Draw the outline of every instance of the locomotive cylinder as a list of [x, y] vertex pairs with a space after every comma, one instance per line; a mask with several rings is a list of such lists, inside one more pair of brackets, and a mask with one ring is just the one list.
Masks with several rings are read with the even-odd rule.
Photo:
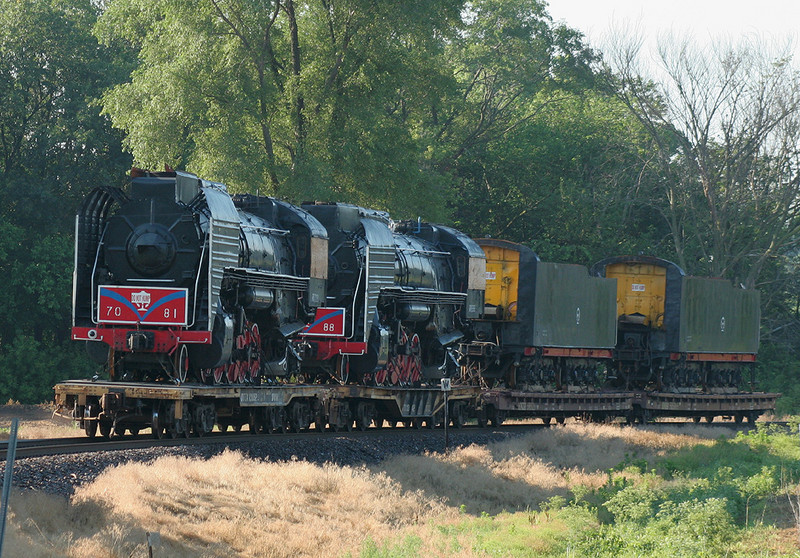
[[429, 320], [431, 313], [431, 309], [430, 305], [409, 303], [410, 304], [402, 304], [398, 309], [398, 316], [402, 321], [413, 322], [423, 322]]
[[244, 290], [240, 299], [240, 303], [245, 307], [249, 309], [264, 310], [270, 309], [273, 305], [275, 300], [275, 294], [273, 290], [259, 287], [249, 287]]

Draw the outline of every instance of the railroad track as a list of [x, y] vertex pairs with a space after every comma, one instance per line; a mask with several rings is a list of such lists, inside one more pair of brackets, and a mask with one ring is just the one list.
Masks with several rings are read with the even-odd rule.
[[[286, 441], [300, 439], [309, 440], [315, 437], [356, 439], [363, 438], [380, 438], [389, 439], [413, 436], [422, 432], [429, 433], [439, 433], [444, 441], [444, 430], [440, 428], [434, 430], [407, 428], [380, 429], [372, 428], [365, 431], [335, 432], [331, 431], [319, 432], [311, 430], [307, 432], [274, 434], [260, 433], [253, 435], [246, 431], [240, 433], [222, 432], [213, 432], [202, 437], [153, 439], [147, 432], [132, 436], [105, 438], [72, 437], [64, 438], [17, 440], [16, 459], [64, 454], [108, 451], [209, 444], [230, 444], [279, 439]], [[453, 434], [466, 431], [474, 434], [498, 432], [517, 433], [545, 428], [543, 424], [511, 424], [493, 428], [480, 428], [474, 425], [466, 426], [462, 429], [448, 429]], [[5, 461], [8, 449], [8, 441], [1, 441], [0, 446], [0, 461]]]
[[[440, 427], [434, 430], [407, 428], [380, 429], [372, 428], [365, 431], [339, 432], [318, 432], [312, 431], [297, 433], [271, 434], [261, 433], [253, 435], [246, 431], [241, 433], [223, 432], [214, 432], [202, 437], [154, 439], [147, 432], [132, 436], [105, 438], [74, 437], [39, 439], [17, 440], [16, 459], [56, 455], [165, 447], [209, 444], [216, 445], [242, 443], [272, 439], [291, 440], [317, 437], [357, 439], [374, 437], [387, 438], [413, 436], [421, 432], [431, 433], [439, 432], [444, 440], [444, 431]], [[494, 428], [483, 428], [473, 425], [466, 426], [462, 429], [449, 428], [452, 434], [466, 431], [474, 434], [504, 432], [511, 434], [519, 434], [548, 427], [538, 422], [534, 423], [507, 424]], [[735, 430], [749, 430], [752, 426], [725, 422], [717, 422], [709, 424], [702, 423], [702, 427]], [[681, 427], [697, 426], [692, 421], [674, 422], [649, 423], [648, 427]], [[8, 449], [8, 441], [0, 441], [0, 461], [5, 461]], [[789, 427], [786, 422], [773, 422], [771, 424]]]

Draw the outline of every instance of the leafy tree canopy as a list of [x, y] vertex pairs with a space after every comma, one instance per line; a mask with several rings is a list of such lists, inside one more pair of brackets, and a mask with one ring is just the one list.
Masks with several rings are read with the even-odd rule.
[[540, 1], [484, 0], [466, 3], [457, 0], [417, 1], [401, 3], [343, 0], [296, 3], [292, 0], [266, 2], [247, 0], [186, 2], [179, 0], [116, 0], [109, 3], [96, 32], [108, 45], [121, 40], [138, 52], [139, 64], [128, 82], [113, 88], [104, 98], [105, 110], [127, 135], [126, 144], [141, 165], [155, 167], [165, 163], [224, 181], [240, 189], [259, 187], [262, 191], [292, 199], [331, 198], [386, 208], [402, 214], [440, 218], [454, 168], [465, 153], [506, 135], [535, 112], [527, 100], [550, 84], [586, 76], [593, 57], [575, 32], [553, 24]]

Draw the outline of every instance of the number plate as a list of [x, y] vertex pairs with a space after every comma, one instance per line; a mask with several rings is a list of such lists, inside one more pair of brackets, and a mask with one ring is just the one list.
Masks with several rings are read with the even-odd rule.
[[171, 325], [182, 326], [187, 325], [188, 305], [188, 289], [176, 288], [99, 286], [98, 323], [112, 323], [162, 325]]
[[344, 337], [345, 333], [345, 308], [317, 308], [314, 322], [308, 325], [301, 333], [305, 335]]

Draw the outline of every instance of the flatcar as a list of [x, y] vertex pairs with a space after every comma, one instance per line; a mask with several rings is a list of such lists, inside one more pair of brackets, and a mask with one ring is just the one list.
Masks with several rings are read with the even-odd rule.
[[86, 197], [76, 217], [72, 338], [86, 343], [89, 354], [106, 368], [110, 381], [67, 382], [55, 387], [59, 409], [78, 420], [90, 436], [150, 427], [156, 436], [202, 434], [214, 428], [249, 425], [251, 432], [356, 427], [398, 423], [435, 426], [447, 420], [460, 427], [470, 417], [499, 424], [508, 414], [562, 421], [567, 418], [643, 421], [659, 416], [750, 419], [773, 407], [777, 394], [757, 394], [742, 379], [752, 370], [758, 348], [759, 292], [738, 288], [723, 280], [687, 276], [676, 264], [649, 256], [612, 257], [591, 266], [544, 262], [529, 247], [500, 239], [474, 239], [451, 227], [417, 221], [394, 222], [387, 213], [344, 203], [306, 203], [299, 207], [270, 197], [230, 194], [225, 186], [182, 172], [135, 171], [126, 189], [99, 186]]

